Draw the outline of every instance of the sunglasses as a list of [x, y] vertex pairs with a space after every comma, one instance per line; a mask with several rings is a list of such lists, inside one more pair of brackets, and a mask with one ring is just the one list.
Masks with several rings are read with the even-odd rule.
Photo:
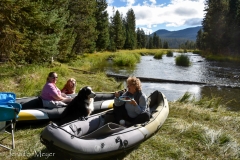
[[59, 77], [52, 77], [50, 78], [56, 79]]

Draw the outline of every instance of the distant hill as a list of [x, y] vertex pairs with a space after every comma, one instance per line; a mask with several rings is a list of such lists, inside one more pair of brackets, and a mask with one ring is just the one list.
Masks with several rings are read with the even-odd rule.
[[196, 39], [197, 33], [202, 27], [203, 26], [197, 26], [199, 27], [187, 28], [182, 30], [174, 31], [170, 31], [163, 29], [161, 29], [157, 31], [151, 34], [153, 35], [155, 33], [162, 39], [167, 38], [176, 38], [187, 39], [193, 41], [197, 40]]
[[162, 41], [167, 41], [171, 49], [172, 48], [178, 48], [179, 45], [186, 42], [187, 40], [190, 41], [196, 41], [197, 32], [202, 28], [202, 26], [198, 26], [198, 27], [187, 28], [182, 30], [174, 31], [170, 31], [163, 29], [161, 29], [157, 31], [152, 33], [151, 36], [155, 33], [159, 36]]

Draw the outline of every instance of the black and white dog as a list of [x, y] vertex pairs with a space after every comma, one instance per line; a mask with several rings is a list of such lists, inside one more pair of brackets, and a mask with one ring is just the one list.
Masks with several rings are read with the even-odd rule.
[[94, 98], [96, 95], [92, 90], [92, 88], [88, 86], [81, 88], [76, 97], [67, 105], [65, 110], [63, 111], [60, 122], [59, 124], [63, 124], [77, 119], [81, 117], [86, 117], [90, 115], [94, 110], [94, 104], [93, 106]]

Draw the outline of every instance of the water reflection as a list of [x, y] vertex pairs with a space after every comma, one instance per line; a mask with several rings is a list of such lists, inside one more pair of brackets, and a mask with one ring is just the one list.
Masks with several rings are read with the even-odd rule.
[[219, 87], [215, 87], [203, 86], [205, 87], [201, 87], [201, 89], [199, 95], [204, 96], [211, 97], [209, 98], [214, 98], [221, 97], [222, 99], [222, 103], [225, 104], [228, 110], [239, 111], [240, 111], [240, 100], [239, 98], [240, 94], [240, 90], [239, 88], [235, 88]]
[[180, 84], [164, 83], [142, 83], [142, 88], [146, 95], [149, 95], [156, 90], [158, 90], [162, 92], [167, 98], [170, 101], [175, 101], [177, 100], [184, 95], [186, 91], [190, 92], [192, 94], [197, 98], [200, 98], [200, 94], [199, 96], [200, 91], [200, 87], [197, 85], [184, 85]]
[[147, 83], [143, 82], [142, 85], [143, 91], [147, 94], [145, 95], [149, 95], [156, 90], [162, 91], [169, 101], [175, 101], [182, 97], [186, 92], [192, 93], [191, 94], [198, 100], [202, 97], [207, 96], [205, 97], [213, 98], [217, 98], [221, 97], [222, 103], [225, 104], [228, 110], [236, 111], [240, 111], [240, 99], [238, 98], [240, 94], [240, 89], [238, 88], [215, 87], [214, 87], [195, 85], [176, 84], [168, 83]]
[[212, 87], [212, 85], [223, 86], [235, 86], [240, 87], [240, 65], [232, 63], [226, 62], [217, 62], [207, 61], [202, 57], [196, 54], [188, 53], [187, 54], [191, 62], [192, 63], [190, 67], [183, 67], [175, 65], [175, 56], [177, 56], [181, 53], [174, 53], [174, 57], [169, 57], [163, 56], [163, 58], [159, 60], [153, 58], [153, 56], [142, 56], [140, 62], [134, 67], [130, 68], [126, 67], [118, 68], [111, 65], [103, 69], [108, 73], [118, 74], [128, 76], [133, 75], [139, 77], [144, 77], [164, 79], [175, 80], [187, 81], [202, 82], [211, 83], [210, 87], [208, 86], [192, 85], [181, 84], [165, 83], [143, 83], [143, 89], [148, 95], [152, 92], [157, 89], [164, 93], [169, 100], [172, 101], [176, 100], [182, 96], [187, 91], [193, 94], [196, 98], [200, 98], [203, 95], [209, 96], [210, 98], [214, 95], [223, 97], [225, 102], [230, 101], [228, 100], [236, 99], [236, 103], [229, 103], [228, 108], [232, 110], [240, 110], [240, 100], [238, 100], [240, 95], [240, 89], [238, 88], [216, 87]]

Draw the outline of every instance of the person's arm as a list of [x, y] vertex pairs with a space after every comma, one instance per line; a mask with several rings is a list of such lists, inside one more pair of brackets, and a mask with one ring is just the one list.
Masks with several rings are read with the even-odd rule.
[[145, 95], [142, 95], [139, 99], [139, 104], [136, 104], [138, 103], [134, 100], [131, 101], [131, 104], [135, 107], [135, 111], [138, 115], [139, 114], [145, 111], [147, 107], [147, 99]]
[[[120, 93], [119, 92], [115, 92], [114, 105], [117, 106], [122, 106], [124, 103], [124, 101], [119, 100]], [[125, 95], [125, 94], [126, 93], [122, 94]]]
[[58, 101], [61, 101], [65, 99], [66, 98], [60, 95], [52, 95], [53, 98]]
[[66, 99], [66, 98], [62, 96], [61, 91], [53, 85], [50, 85], [50, 88], [49, 93], [54, 100], [58, 101], [62, 101]]

